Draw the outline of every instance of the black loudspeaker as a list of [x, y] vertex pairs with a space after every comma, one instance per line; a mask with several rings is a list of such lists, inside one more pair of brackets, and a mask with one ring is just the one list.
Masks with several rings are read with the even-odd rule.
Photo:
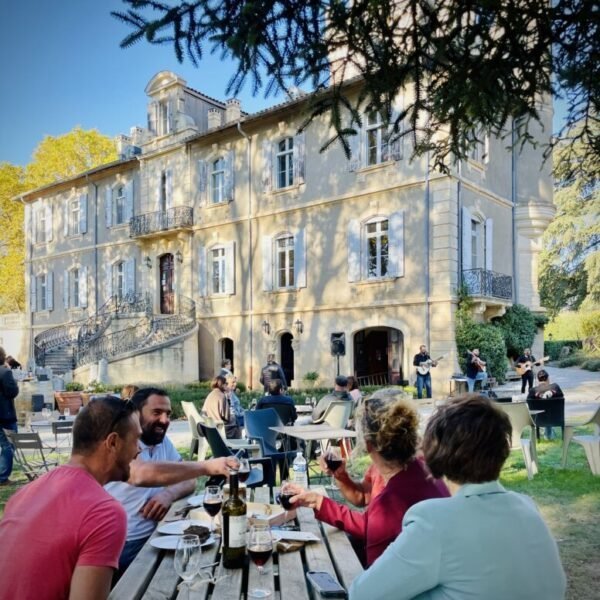
[[345, 356], [345, 333], [342, 332], [338, 333], [331, 333], [331, 354], [334, 356]]

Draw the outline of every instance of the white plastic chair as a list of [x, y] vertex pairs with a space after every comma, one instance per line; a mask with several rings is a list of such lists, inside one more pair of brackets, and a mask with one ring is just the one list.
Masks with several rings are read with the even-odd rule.
[[208, 447], [208, 441], [199, 435], [197, 424], [204, 421], [202, 418], [193, 402], [182, 401], [181, 403], [183, 411], [186, 416], [192, 436], [190, 447], [190, 459], [192, 459], [195, 452], [197, 452], [199, 462], [205, 460]]
[[[518, 449], [522, 450], [525, 462], [528, 477], [531, 481], [534, 475], [538, 473], [538, 463], [536, 441], [535, 425], [526, 403], [497, 403], [497, 407], [505, 412], [508, 416], [510, 420], [512, 428], [511, 450]], [[526, 428], [530, 428], [530, 438], [522, 438], [522, 433]]]

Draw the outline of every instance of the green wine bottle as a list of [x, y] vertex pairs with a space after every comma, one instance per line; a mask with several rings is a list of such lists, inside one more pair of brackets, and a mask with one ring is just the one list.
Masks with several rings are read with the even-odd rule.
[[239, 497], [238, 479], [238, 475], [237, 471], [231, 471], [229, 480], [230, 488], [230, 496], [224, 504], [222, 509], [223, 531], [223, 564], [225, 568], [242, 568], [244, 564], [246, 548], [247, 524], [247, 509], [245, 501]]

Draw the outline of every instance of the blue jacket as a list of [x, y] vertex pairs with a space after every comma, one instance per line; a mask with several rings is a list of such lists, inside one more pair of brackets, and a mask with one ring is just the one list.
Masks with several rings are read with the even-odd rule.
[[3, 365], [0, 365], [0, 423], [7, 425], [15, 423], [17, 419], [14, 403], [14, 398], [18, 395], [19, 389], [14, 377], [11, 369]]
[[505, 490], [498, 481], [479, 484], [465, 484], [452, 498], [427, 500], [413, 506], [405, 513], [402, 532], [373, 565], [352, 583], [349, 600], [400, 600], [413, 598], [439, 600], [529, 600], [533, 599], [558, 600], [565, 597], [566, 581], [556, 543], [530, 497]]

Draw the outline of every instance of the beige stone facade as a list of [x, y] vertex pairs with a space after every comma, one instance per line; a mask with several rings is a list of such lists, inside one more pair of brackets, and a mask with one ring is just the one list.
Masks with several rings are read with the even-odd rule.
[[[329, 384], [337, 371], [337, 360], [330, 353], [331, 334], [345, 334], [346, 354], [340, 357], [340, 372], [357, 374], [363, 381], [413, 379], [412, 357], [423, 342], [434, 356], [447, 355], [434, 374], [434, 389], [441, 394], [458, 366], [454, 337], [454, 318], [459, 284], [467, 281], [481, 320], [501, 314], [515, 299], [540, 311], [536, 270], [541, 234], [552, 216], [552, 192], [549, 165], [542, 166], [541, 150], [528, 149], [515, 157], [502, 140], [486, 140], [448, 176], [430, 170], [426, 157], [410, 162], [410, 142], [386, 146], [385, 133], [376, 120], [365, 118], [365, 130], [356, 138], [352, 161], [347, 160], [339, 146], [319, 152], [329, 133], [324, 121], [314, 121], [302, 134], [297, 131], [305, 116], [305, 101], [300, 98], [254, 115], [241, 114], [237, 102], [223, 103], [204, 96], [171, 73], [162, 72], [147, 85], [149, 125], [120, 138], [124, 159], [67, 181], [26, 194], [27, 278], [33, 338], [54, 327], [93, 318], [109, 299], [148, 293], [153, 316], [177, 314], [188, 298], [195, 303], [196, 328], [189, 331], [181, 350], [194, 358], [182, 362], [165, 352], [166, 336], [155, 351], [148, 345], [139, 357], [109, 355], [109, 379], [120, 382], [209, 378], [217, 371], [224, 356], [231, 357], [238, 377], [256, 387], [267, 354], [273, 351], [296, 386], [307, 371], [318, 371], [323, 384]], [[117, 332], [119, 319], [112, 319], [109, 332]], [[157, 360], [174, 364], [157, 369]], [[77, 371], [84, 379], [90, 367]], [[550, 107], [544, 114], [551, 121]]]

